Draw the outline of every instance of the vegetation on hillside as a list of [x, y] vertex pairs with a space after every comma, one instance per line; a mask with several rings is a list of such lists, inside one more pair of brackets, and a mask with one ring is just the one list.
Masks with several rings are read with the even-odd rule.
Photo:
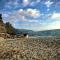
[[8, 34], [13, 34], [14, 36], [15, 32], [15, 28], [13, 28], [13, 27], [8, 21], [5, 25], [6, 31]]

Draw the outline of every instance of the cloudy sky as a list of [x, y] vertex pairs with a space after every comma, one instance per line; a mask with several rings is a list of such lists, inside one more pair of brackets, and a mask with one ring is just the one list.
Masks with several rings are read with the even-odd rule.
[[24, 29], [28, 29], [37, 31], [46, 30], [56, 29], [60, 29], [60, 0], [0, 0], [0, 13], [2, 13], [3, 20], [6, 24], [6, 22], [10, 22], [15, 28]]

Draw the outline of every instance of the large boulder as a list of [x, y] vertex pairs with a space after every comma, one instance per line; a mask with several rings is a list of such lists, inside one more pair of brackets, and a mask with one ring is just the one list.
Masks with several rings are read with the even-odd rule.
[[2, 42], [6, 40], [2, 37], [0, 37], [0, 42]]

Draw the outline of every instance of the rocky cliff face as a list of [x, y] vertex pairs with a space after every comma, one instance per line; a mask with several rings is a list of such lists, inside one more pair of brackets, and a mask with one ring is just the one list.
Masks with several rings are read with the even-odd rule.
[[5, 33], [5, 24], [4, 24], [2, 19], [2, 15], [0, 13], [0, 33]]

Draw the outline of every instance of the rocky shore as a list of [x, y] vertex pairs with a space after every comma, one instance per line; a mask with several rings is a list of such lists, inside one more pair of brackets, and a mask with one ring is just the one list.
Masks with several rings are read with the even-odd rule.
[[17, 39], [9, 39], [1, 41], [0, 42], [0, 60], [60, 60], [60, 39], [58, 38], [54, 38], [50, 37], [48, 38], [33, 38], [23, 39], [25, 38]]

